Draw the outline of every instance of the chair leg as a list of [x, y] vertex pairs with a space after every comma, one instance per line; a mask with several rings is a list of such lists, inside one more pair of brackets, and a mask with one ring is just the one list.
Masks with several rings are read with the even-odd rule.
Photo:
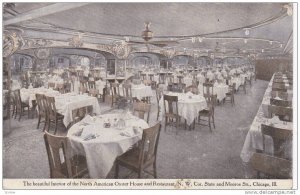
[[208, 118], [209, 128], [212, 133], [211, 124], [211, 120], [210, 119], [211, 117]]
[[57, 118], [55, 121], [55, 128], [54, 135], [56, 135], [57, 129]]
[[154, 178], [157, 178], [156, 163], [156, 160], [153, 164]]
[[19, 120], [20, 122], [21, 118], [23, 111], [22, 113], [22, 109], [21, 107], [19, 114]]
[[41, 116], [39, 114], [38, 120], [37, 129], [38, 129], [40, 124]]
[[142, 174], [142, 169], [139, 169], [138, 174], [138, 178], [141, 178]]
[[117, 162], [116, 161], [115, 168], [115, 173], [114, 178], [117, 179], [118, 178], [119, 166]]
[[47, 119], [45, 118], [44, 126], [43, 129], [43, 133], [46, 129], [47, 123]]
[[213, 124], [214, 130], [215, 128], [214, 115], [213, 113], [212, 118]]
[[169, 118], [165, 117], [165, 129], [164, 129], [166, 133], [166, 127], [168, 123], [168, 119]]

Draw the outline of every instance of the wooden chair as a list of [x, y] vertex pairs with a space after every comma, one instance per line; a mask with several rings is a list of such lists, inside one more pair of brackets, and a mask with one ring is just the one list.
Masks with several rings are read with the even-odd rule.
[[95, 89], [96, 88], [95, 81], [88, 81], [89, 90], [90, 89]]
[[28, 112], [28, 119], [29, 117], [30, 111], [29, 104], [22, 102], [20, 93], [20, 89], [18, 89], [14, 91], [14, 95], [16, 102], [16, 112], [15, 119], [17, 116], [17, 114], [19, 114], [19, 118], [18, 120], [20, 121], [22, 116], [24, 112], [25, 107], [26, 108]]
[[86, 87], [82, 86], [80, 86], [79, 89], [79, 93], [82, 94], [89, 92], [88, 91]]
[[131, 103], [133, 102], [132, 93], [132, 88], [131, 84], [129, 84], [125, 83], [125, 85], [124, 83], [122, 87], [123, 91], [123, 98], [125, 98], [125, 100], [130, 102]]
[[48, 123], [47, 121], [48, 126], [47, 130], [49, 133], [49, 130], [52, 122], [53, 124], [54, 122], [55, 128], [54, 134], [56, 134], [57, 130], [57, 125], [59, 122], [63, 124], [63, 120], [64, 116], [58, 113], [55, 104], [55, 98], [53, 97], [48, 97], [46, 96], [47, 113]]
[[284, 155], [284, 143], [288, 140], [292, 140], [292, 136], [293, 134], [292, 130], [286, 129], [277, 128], [275, 127], [263, 124], [261, 124], [261, 131], [263, 135], [263, 153], [265, 150], [265, 135], [270, 136], [273, 140], [274, 152], [273, 156], [275, 156], [281, 158], [285, 158]]
[[146, 80], [146, 74], [144, 73], [142, 73], [140, 74], [142, 82], [144, 80]]
[[[115, 162], [115, 178], [118, 178], [119, 168], [119, 166], [122, 166], [132, 170], [138, 173], [138, 178], [141, 178], [143, 172], [146, 172], [154, 176], [154, 178], [157, 178], [156, 163], [157, 156], [157, 152], [159, 140], [161, 126], [159, 123], [154, 126], [143, 130], [142, 140], [138, 147], [131, 150], [130, 150], [117, 158]], [[153, 166], [153, 173], [151, 173], [145, 170], [147, 168], [151, 166]]]
[[[214, 108], [216, 104], [217, 100], [217, 95], [206, 95], [203, 97], [205, 97], [207, 104], [207, 108], [203, 110], [199, 111], [198, 116], [198, 123], [199, 125], [203, 125], [208, 126], [211, 132], [212, 132], [211, 125], [212, 122], [214, 129], [215, 127], [214, 112]], [[202, 121], [206, 121], [207, 123], [208, 124], [204, 124], [200, 122]], [[206, 117], [207, 119], [208, 120], [201, 119], [201, 117]]]
[[148, 74], [150, 80], [153, 81], [154, 81], [154, 74]]
[[279, 116], [280, 120], [291, 122], [293, 121], [293, 109], [288, 107], [277, 106], [273, 105], [269, 105], [268, 108], [269, 117], [271, 118], [275, 115]]
[[280, 88], [272, 87], [272, 91], [278, 91], [283, 92], [287, 92], [287, 89], [285, 88]]
[[48, 84], [48, 88], [50, 88], [54, 89], [55, 87], [55, 83], [49, 82]]
[[92, 87], [89, 91], [89, 94], [90, 96], [98, 98], [99, 93], [97, 89], [93, 88]]
[[[230, 101], [233, 107], [234, 103], [234, 95], [236, 84], [236, 83], [231, 84], [233, 85], [229, 85], [228, 92], [226, 94], [226, 98], [225, 96], [224, 102], [228, 101]], [[229, 97], [229, 100], [228, 99]]]
[[286, 88], [285, 84], [283, 84], [273, 83], [272, 86], [272, 88], [287, 89]]
[[288, 93], [280, 91], [271, 91], [271, 97], [274, 98], [278, 97], [284, 100], [288, 100]]
[[[14, 92], [11, 93], [11, 98], [12, 102], [11, 100], [12, 110], [12, 117], [15, 116], [16, 118], [17, 112], [17, 102], [16, 97]], [[7, 95], [8, 97], [8, 94]]]
[[120, 97], [119, 84], [117, 83], [111, 83], [110, 86], [110, 91], [112, 98], [112, 102], [111, 107], [112, 107], [117, 104], [118, 104]]
[[76, 155], [72, 156], [69, 148], [68, 139], [67, 137], [56, 136], [52, 135], [45, 131], [44, 135], [44, 139], [49, 162], [50, 172], [50, 178], [81, 178], [85, 175], [88, 174], [88, 170], [86, 161], [85, 157], [80, 155]]
[[292, 107], [292, 101], [283, 100], [279, 100], [272, 98], [270, 100], [270, 104], [272, 105], [286, 107]]
[[161, 112], [161, 106], [160, 108], [159, 102], [161, 98], [163, 95], [163, 89], [161, 88], [156, 88], [156, 92], [157, 106], [158, 109], [157, 114], [157, 119], [158, 121], [160, 110]]
[[[139, 118], [144, 119], [148, 123], [149, 123], [150, 113], [151, 108], [151, 104], [146, 103], [142, 102], [134, 102], [133, 105], [133, 113], [137, 113], [139, 117]], [[146, 116], [146, 120], [145, 119], [145, 114]]]
[[56, 84], [56, 88], [55, 89], [61, 93], [64, 93], [64, 84], [62, 83], [58, 83], [60, 84]]
[[254, 153], [250, 160], [250, 164], [253, 169], [257, 171], [257, 177], [261, 179], [260, 173], [263, 173], [267, 175], [267, 176], [271, 176], [280, 179], [286, 179], [291, 178], [292, 166], [292, 161], [290, 161], [285, 159], [279, 158], [265, 154], [261, 153]]
[[247, 93], [246, 90], [246, 80], [238, 87], [241, 88], [242, 88], [245, 94]]
[[64, 83], [64, 93], [70, 93], [71, 91], [71, 82], [68, 82]]
[[166, 126], [169, 124], [173, 123], [174, 119], [176, 123], [176, 134], [178, 133], [178, 129], [179, 123], [181, 118], [178, 113], [178, 96], [175, 96], [163, 95], [165, 115], [165, 132], [166, 130]]
[[183, 83], [183, 76], [179, 75], [178, 77], [177, 75], [178, 81], [178, 83]]
[[[41, 94], [36, 94], [36, 100], [38, 108], [38, 121], [37, 128], [39, 128], [40, 123], [43, 122], [44, 122], [44, 125], [43, 130], [44, 132], [47, 124], [47, 108], [45, 95]], [[44, 121], [41, 121], [41, 119], [44, 119]]]
[[207, 82], [205, 83], [203, 83], [203, 95], [207, 95], [210, 96], [214, 94], [214, 87], [213, 83]]

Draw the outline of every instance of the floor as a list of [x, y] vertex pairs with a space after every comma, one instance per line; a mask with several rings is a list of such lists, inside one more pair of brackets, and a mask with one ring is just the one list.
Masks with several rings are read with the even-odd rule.
[[[238, 91], [235, 96], [235, 106], [228, 103], [218, 105], [215, 110], [215, 121], [216, 127], [211, 133], [208, 127], [196, 125], [195, 130], [190, 131], [186, 130], [182, 127], [177, 135], [171, 128], [168, 128], [166, 133], [162, 128], [158, 149], [157, 165], [158, 177], [167, 179], [180, 178], [218, 179], [247, 178], [255, 177], [255, 175], [249, 166], [245, 165], [240, 159], [240, 155], [247, 132], [258, 109], [261, 102], [268, 83], [267, 81], [256, 80], [251, 87], [247, 85], [247, 92], [245, 95], [243, 91]], [[37, 119], [28, 119], [26, 115], [19, 121], [12, 118], [10, 131], [8, 127], [8, 121], [4, 121], [3, 156], [3, 178], [49, 178], [49, 166], [44, 143], [42, 130], [36, 128], [37, 123]], [[156, 123], [157, 105], [155, 97], [152, 101], [152, 113], [150, 117], [150, 124]], [[121, 167], [120, 172], [120, 178], [136, 178], [135, 174]], [[114, 170], [113, 168], [106, 178], [113, 178]], [[59, 130], [60, 135], [67, 133], [63, 130]], [[146, 174], [142, 176], [146, 178], [152, 178]], [[107, 106], [101, 104], [103, 108], [107, 110]]]

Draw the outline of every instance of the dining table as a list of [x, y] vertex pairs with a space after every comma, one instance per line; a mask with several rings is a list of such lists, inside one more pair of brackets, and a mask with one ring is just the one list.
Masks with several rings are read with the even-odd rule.
[[[166, 95], [173, 96], [177, 96], [178, 98], [178, 114], [186, 120], [187, 124], [187, 125], [191, 125], [196, 117], [198, 117], [198, 112], [207, 108], [207, 103], [205, 99], [202, 95], [197, 95], [190, 92], [185, 93], [169, 92], [167, 91], [163, 93]], [[165, 113], [163, 95], [159, 101], [160, 110], [159, 117], [161, 121]], [[166, 106], [168, 106], [167, 103]]]
[[[229, 86], [224, 83], [221, 83], [215, 82], [213, 86], [213, 93], [211, 89], [210, 93], [212, 93], [210, 94], [217, 95], [217, 99], [220, 103], [226, 96], [226, 92], [227, 94], [229, 90]], [[199, 83], [198, 88], [200, 94], [203, 95], [203, 84]], [[205, 89], [204, 91], [206, 91]]]
[[59, 95], [55, 95], [55, 105], [58, 113], [62, 114], [64, 116], [63, 123], [66, 127], [73, 121], [72, 111], [81, 108], [91, 106], [93, 107], [93, 113], [98, 114], [102, 113], [101, 112], [99, 103], [96, 97], [89, 96], [86, 94], [79, 94], [81, 95], [71, 92], [73, 93], [68, 93]]
[[29, 89], [24, 88], [20, 89], [20, 91], [21, 101], [28, 104], [30, 108], [32, 108], [34, 104], [33, 102], [36, 100], [36, 94], [42, 94], [48, 96], [56, 96], [61, 94], [57, 91], [50, 88], [49, 89], [44, 87], [40, 87], [38, 88], [27, 88]]
[[[240, 156], [243, 162], [248, 163], [254, 153], [258, 150], [262, 151], [264, 149], [266, 153], [271, 154], [275, 153], [274, 152], [273, 139], [269, 136], [262, 134], [261, 129], [262, 124], [275, 127], [276, 128], [284, 129], [288, 130], [293, 131], [293, 123], [291, 122], [282, 121], [276, 116], [269, 118], [268, 107], [270, 104], [270, 94], [272, 90], [272, 86], [274, 74], [265, 92], [262, 103], [259, 108], [257, 113], [254, 119], [246, 136], [243, 147], [241, 151]], [[288, 139], [283, 145], [284, 156], [289, 159], [293, 158], [292, 157], [292, 139]], [[265, 149], [263, 146], [263, 136], [265, 140]]]
[[135, 116], [127, 110], [121, 110], [118, 112], [93, 116], [88, 115], [70, 128], [67, 134], [72, 150], [74, 154], [82, 155], [86, 157], [87, 164], [90, 178], [99, 179], [106, 178], [113, 166], [115, 159], [133, 147], [142, 137], [143, 129], [150, 128], [146, 121]]

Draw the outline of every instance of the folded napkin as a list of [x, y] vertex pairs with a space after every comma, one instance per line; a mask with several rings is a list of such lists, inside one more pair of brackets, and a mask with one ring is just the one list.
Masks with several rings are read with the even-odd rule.
[[89, 134], [87, 135], [82, 139], [85, 141], [92, 140], [90, 139], [95, 139], [96, 137], [97, 136], [93, 134]]
[[278, 100], [283, 100], [279, 97], [277, 96], [273, 99]]
[[122, 136], [133, 137], [135, 134], [136, 136], [137, 131], [135, 131], [132, 129], [127, 129], [123, 131], [119, 134]]
[[88, 115], [86, 115], [82, 120], [81, 122], [84, 123], [89, 123], [87, 124], [91, 123], [94, 123], [94, 118], [92, 116]]

